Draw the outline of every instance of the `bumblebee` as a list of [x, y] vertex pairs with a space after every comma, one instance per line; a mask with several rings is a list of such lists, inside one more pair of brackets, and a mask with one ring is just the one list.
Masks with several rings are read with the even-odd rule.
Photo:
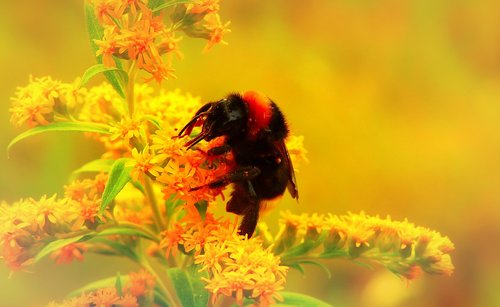
[[[286, 121], [280, 109], [272, 100], [260, 93], [253, 91], [248, 91], [241, 93], [234, 93], [218, 101], [208, 103], [201, 107], [179, 133], [180, 137], [189, 136], [195, 126], [202, 126], [201, 132], [185, 144], [189, 149], [201, 141], [209, 141], [217, 137], [225, 136], [223, 145], [212, 148], [206, 153], [210, 156], [217, 156], [232, 152], [234, 158], [235, 166], [226, 174], [219, 177], [202, 187], [219, 188], [230, 184], [234, 184], [234, 189], [226, 206], [226, 211], [244, 216], [239, 227], [239, 233], [251, 237], [256, 227], [260, 209], [264, 201], [272, 200], [282, 195], [287, 188], [293, 198], [298, 199], [298, 190], [292, 162], [285, 144], [285, 140], [289, 133]], [[201, 187], [195, 187], [190, 190], [197, 190]]]

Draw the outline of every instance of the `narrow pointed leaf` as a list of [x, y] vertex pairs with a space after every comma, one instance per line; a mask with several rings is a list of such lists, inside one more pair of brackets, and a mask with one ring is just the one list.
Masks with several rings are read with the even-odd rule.
[[[101, 40], [103, 37], [104, 31], [99, 22], [94, 12], [94, 7], [90, 3], [86, 2], [85, 5], [85, 15], [88, 33], [92, 49], [95, 55], [98, 49], [99, 49], [94, 40]], [[121, 97], [125, 98], [124, 81], [120, 76], [120, 74], [114, 71], [105, 71], [104, 74], [107, 79], [113, 87]], [[121, 62], [115, 58], [115, 62], [118, 69], [122, 69]], [[102, 54], [96, 57], [98, 63], [102, 65]]]
[[193, 289], [188, 276], [186, 272], [179, 268], [172, 268], [167, 270], [167, 273], [173, 284], [177, 295], [180, 301], [182, 306], [194, 306]]
[[116, 291], [117, 289], [117, 293], [119, 296], [123, 296], [123, 286], [121, 277], [119, 272], [118, 272], [116, 277], [115, 286]]
[[204, 307], [208, 305], [209, 297], [209, 293], [205, 287], [207, 285], [202, 281], [202, 277], [208, 278], [209, 277], [207, 272], [199, 272], [200, 267], [196, 265], [187, 269], [188, 273], [191, 283], [193, 291], [193, 298], [195, 302], [195, 307]]
[[332, 307], [332, 305], [310, 296], [293, 292], [284, 291], [278, 293], [282, 296], [284, 300], [280, 303], [274, 306], [290, 306], [313, 307]]
[[[298, 261], [290, 265], [286, 264], [283, 264], [295, 268], [295, 265], [299, 265], [300, 266], [304, 264], [309, 264], [317, 266], [324, 270], [327, 275], [327, 276], [330, 280], [331, 277], [331, 273], [328, 267], [321, 263], [313, 260], [300, 260], [302, 261]], [[304, 273], [306, 272], [302, 271], [300, 272]]]
[[116, 160], [111, 169], [108, 180], [105, 187], [102, 197], [102, 201], [100, 211], [102, 214], [106, 208], [116, 196], [131, 179], [130, 174], [132, 167], [129, 163], [133, 160], [126, 158], [123, 158]]
[[134, 261], [135, 262], [139, 262], [139, 257], [135, 251], [131, 246], [124, 244], [114, 240], [110, 240], [103, 237], [94, 237], [91, 242], [100, 243], [105, 245], [110, 248], [117, 253], [115, 254], [122, 257], [124, 256]]
[[35, 127], [24, 132], [16, 136], [9, 144], [7, 148], [8, 152], [12, 146], [18, 142], [26, 138], [43, 133], [48, 132], [54, 131], [61, 132], [68, 131], [91, 132], [106, 134], [109, 134], [109, 126], [102, 124], [87, 122], [82, 123], [78, 122], [61, 122], [57, 123], [53, 123], [48, 125], [40, 126]]
[[161, 290], [158, 289], [158, 287], [155, 287], [154, 292], [154, 301], [158, 306], [163, 307], [169, 307], [169, 305], [166, 299], [162, 293]]
[[98, 233], [99, 236], [117, 235], [121, 235], [136, 236], [148, 239], [152, 241], [158, 241], [158, 238], [147, 232], [137, 228], [131, 228], [133, 227], [118, 225], [120, 226], [111, 227], [103, 230]]
[[178, 4], [185, 4], [195, 2], [194, 0], [166, 0], [162, 2], [164, 3], [159, 3], [163, 1], [150, 1], [150, 8], [151, 8], [153, 12], [155, 12], [159, 11], [168, 7], [174, 6]]
[[322, 244], [326, 236], [326, 231], [323, 231], [316, 240], [308, 240], [298, 245], [292, 247], [288, 250], [284, 252], [281, 256], [283, 260], [287, 260], [292, 258], [301, 256], [306, 254], [317, 247]]
[[299, 271], [304, 277], [305, 274], [305, 270], [302, 265], [301, 265], [298, 263], [293, 263], [289, 264], [282, 264], [288, 266]]
[[81, 173], [90, 172], [109, 172], [115, 160], [109, 159], [96, 159], [85, 164], [79, 168], [74, 171], [73, 172], [71, 176], [71, 180], [75, 179], [76, 176]]
[[92, 78], [101, 73], [112, 72], [116, 72], [118, 77], [119, 75], [122, 81], [125, 84], [128, 80], [128, 73], [123, 70], [119, 68], [115, 67], [108, 67], [103, 64], [95, 64], [86, 70], [81, 79], [80, 84], [81, 87], [85, 86]]
[[[94, 281], [78, 289], [73, 291], [66, 296], [69, 298], [81, 295], [82, 293], [86, 293], [99, 289], [112, 287], [116, 285], [117, 276], [113, 276], [111, 277], [110, 277]], [[128, 282], [128, 276], [121, 276], [120, 279], [122, 284]]]

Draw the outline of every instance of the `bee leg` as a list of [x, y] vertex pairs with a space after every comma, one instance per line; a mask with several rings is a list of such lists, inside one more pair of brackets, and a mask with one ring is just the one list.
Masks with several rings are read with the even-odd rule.
[[189, 190], [194, 191], [204, 187], [213, 188], [217, 188], [222, 187], [234, 182], [249, 181], [257, 176], [262, 172], [259, 168], [252, 166], [248, 166], [246, 167], [242, 167], [234, 170], [224, 175], [217, 178], [213, 181], [208, 183], [208, 184], [192, 188]]
[[216, 156], [224, 154], [230, 151], [232, 146], [225, 144], [223, 145], [209, 149], [206, 153], [209, 156]]
[[244, 215], [249, 207], [258, 207], [259, 200], [258, 199], [253, 186], [251, 182], [247, 181], [248, 182], [244, 183], [243, 182], [235, 184], [234, 189], [232, 193], [231, 198], [226, 205], [226, 211], [240, 215]]
[[238, 231], [240, 235], [248, 235], [249, 239], [253, 234], [255, 230], [257, 223], [259, 215], [259, 208], [258, 203], [256, 206], [252, 205], [248, 206], [245, 211], [243, 217], [243, 218]]

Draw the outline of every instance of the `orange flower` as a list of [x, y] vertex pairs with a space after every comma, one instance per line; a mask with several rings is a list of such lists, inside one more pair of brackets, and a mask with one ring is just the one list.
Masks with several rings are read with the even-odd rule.
[[110, 129], [112, 134], [110, 137], [110, 141], [118, 140], [122, 140], [126, 145], [130, 145], [132, 138], [140, 139], [145, 133], [144, 127], [142, 122], [138, 120], [122, 118], [119, 123], [114, 123], [114, 127]]
[[102, 55], [102, 62], [105, 66], [110, 67], [115, 67], [116, 65], [115, 61], [113, 57], [116, 53], [118, 49], [116, 38], [117, 34], [117, 29], [114, 25], [108, 27], [104, 29], [104, 33], [103, 40], [94, 40], [94, 43], [100, 48], [96, 52], [96, 56]]
[[170, 255], [175, 256], [177, 255], [179, 245], [182, 240], [182, 235], [184, 234], [185, 230], [180, 224], [176, 223], [171, 230], [168, 230], [162, 233], [163, 238], [160, 244], [161, 249], [162, 248], [166, 248], [166, 250], [165, 254], [168, 259]]
[[230, 24], [230, 20], [224, 24], [221, 23], [220, 18], [218, 14], [210, 14], [206, 19], [207, 23], [206, 27], [209, 32], [209, 41], [204, 49], [204, 53], [208, 51], [215, 45], [220, 43], [227, 45], [227, 42], [223, 41], [223, 37], [225, 33], [228, 33], [232, 31], [228, 27]]
[[73, 243], [67, 245], [56, 251], [51, 254], [51, 258], [56, 260], [56, 264], [71, 263], [75, 259], [80, 260], [78, 261], [83, 261], [83, 253], [87, 251], [87, 246], [83, 243]]
[[120, 301], [120, 297], [114, 287], [111, 287], [107, 288], [99, 289], [92, 293], [90, 297], [90, 302], [88, 303], [92, 303], [92, 306], [108, 307], [112, 307]]
[[104, 25], [109, 24], [113, 24], [113, 18], [116, 18], [115, 11], [117, 7], [118, 3], [118, 0], [92, 0], [92, 3], [94, 7], [94, 12], [97, 17], [99, 22]]
[[156, 282], [153, 276], [145, 270], [142, 270], [138, 272], [133, 272], [129, 274], [129, 280], [127, 284], [124, 288], [126, 292], [129, 292], [132, 296], [137, 297], [146, 296], [150, 294], [153, 290]]

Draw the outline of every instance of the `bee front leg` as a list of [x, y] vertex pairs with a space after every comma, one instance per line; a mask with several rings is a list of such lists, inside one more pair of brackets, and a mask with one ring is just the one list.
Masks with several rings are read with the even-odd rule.
[[214, 147], [208, 150], [206, 153], [209, 156], [218, 156], [226, 153], [230, 151], [231, 150], [231, 146], [227, 144], [225, 144], [220, 146]]

